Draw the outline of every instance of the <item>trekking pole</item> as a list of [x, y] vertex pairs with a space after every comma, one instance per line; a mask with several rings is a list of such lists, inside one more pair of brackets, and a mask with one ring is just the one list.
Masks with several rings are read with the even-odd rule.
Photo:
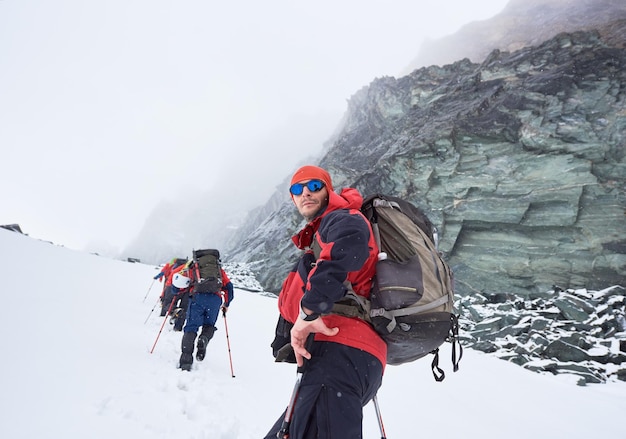
[[288, 406], [285, 413], [285, 416], [280, 429], [276, 436], [279, 439], [288, 439], [290, 435], [289, 430], [291, 422], [295, 404], [296, 399], [298, 394], [302, 376], [301, 368], [299, 367], [298, 369], [296, 382], [293, 389], [289, 402]]
[[173, 305], [174, 305], [175, 300], [172, 300], [168, 309], [166, 313], [162, 324], [156, 338], [151, 350], [150, 349], [150, 353], [153, 353], [154, 350], [159, 338], [166, 321], [169, 316], [171, 310]]
[[386, 434], [385, 432], [381, 414], [380, 409], [378, 404], [377, 393], [373, 398], [374, 405], [377, 417], [380, 430], [381, 434], [381, 439], [386, 439]]
[[142, 302], [145, 302], [146, 299], [156, 279], [153, 278], [153, 280], [148, 289], [145, 296], [144, 297]]
[[230, 363], [231, 375], [232, 378], [235, 378], [232, 361], [231, 350], [230, 346], [228, 329], [226, 316], [226, 312], [224, 308], [222, 308], [223, 318], [224, 319], [225, 331], [227, 343], [229, 358]]
[[157, 301], [151, 310], [146, 319], [144, 322], [144, 324], [147, 323], [147, 322], [150, 317], [152, 313], [156, 307], [160, 302], [160, 298], [161, 297], [157, 298]]
[[[285, 416], [280, 429], [276, 435], [277, 439], [289, 439], [290, 435], [289, 431], [294, 411], [295, 403], [298, 395], [302, 377], [308, 361], [304, 359], [303, 365], [297, 368], [297, 378], [289, 402], [288, 406], [285, 412]], [[314, 337], [314, 333], [310, 333], [305, 344], [307, 351], [309, 351], [313, 343]]]

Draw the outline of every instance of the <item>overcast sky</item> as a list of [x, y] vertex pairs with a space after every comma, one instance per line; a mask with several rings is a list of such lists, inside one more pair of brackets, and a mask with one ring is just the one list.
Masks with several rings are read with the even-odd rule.
[[[502, 11], [508, 0], [439, 0], [370, 0], [264, 1], [250, 0], [223, 2], [203, 0], [0, 0], [0, 224], [18, 223], [29, 235], [81, 250], [93, 240], [121, 248], [134, 238], [159, 200], [172, 199], [196, 187], [233, 187], [233, 196], [255, 195], [256, 179], [263, 178], [273, 188], [294, 166], [327, 139], [346, 108], [346, 99], [378, 76], [397, 76], [416, 56], [422, 41], [451, 34], [470, 21], [486, 19]], [[263, 203], [269, 193], [259, 191], [259, 204]], [[283, 143], [282, 149], [271, 150], [272, 143]], [[229, 178], [233, 175], [250, 175], [249, 179]]]

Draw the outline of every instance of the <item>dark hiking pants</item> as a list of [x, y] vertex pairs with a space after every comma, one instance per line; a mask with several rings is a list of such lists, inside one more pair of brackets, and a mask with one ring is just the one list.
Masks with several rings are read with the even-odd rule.
[[173, 288], [170, 284], [169, 286], [165, 287], [161, 300], [161, 312], [160, 314], [162, 317], [166, 315], [170, 307], [171, 303], [175, 296], [173, 292]]
[[[296, 400], [290, 428], [290, 439], [362, 439], [362, 425], [363, 407], [374, 397], [382, 382], [382, 366], [378, 359], [364, 351], [336, 343], [328, 342], [315, 342], [311, 350], [312, 359], [308, 361], [302, 378], [297, 400]], [[284, 417], [283, 413], [264, 439], [274, 439], [281, 427]]]
[[180, 308], [180, 310], [174, 324], [174, 329], [179, 331], [182, 330], [184, 324], [186, 320], [187, 309], [189, 302], [189, 293], [185, 292], [176, 296], [176, 302], [172, 308]]

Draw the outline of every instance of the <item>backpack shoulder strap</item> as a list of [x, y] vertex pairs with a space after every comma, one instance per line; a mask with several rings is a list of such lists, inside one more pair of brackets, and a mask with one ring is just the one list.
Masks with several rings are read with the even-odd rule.
[[[350, 282], [346, 280], [343, 285], [346, 287], [346, 292], [343, 298], [336, 302], [334, 304], [329, 314], [335, 314], [347, 317], [356, 317], [371, 323], [370, 314], [370, 301], [364, 297], [355, 293]], [[316, 261], [319, 259], [321, 252], [321, 247], [317, 240], [317, 232], [313, 238], [310, 250], [312, 251]]]

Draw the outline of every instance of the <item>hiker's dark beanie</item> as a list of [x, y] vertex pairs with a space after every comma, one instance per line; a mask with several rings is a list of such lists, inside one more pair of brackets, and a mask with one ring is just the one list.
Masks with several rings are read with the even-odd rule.
[[329, 173], [325, 170], [319, 167], [311, 165], [307, 165], [298, 169], [294, 174], [291, 180], [290, 185], [301, 182], [306, 181], [313, 179], [318, 179], [323, 181], [329, 191], [333, 191], [332, 181]]

